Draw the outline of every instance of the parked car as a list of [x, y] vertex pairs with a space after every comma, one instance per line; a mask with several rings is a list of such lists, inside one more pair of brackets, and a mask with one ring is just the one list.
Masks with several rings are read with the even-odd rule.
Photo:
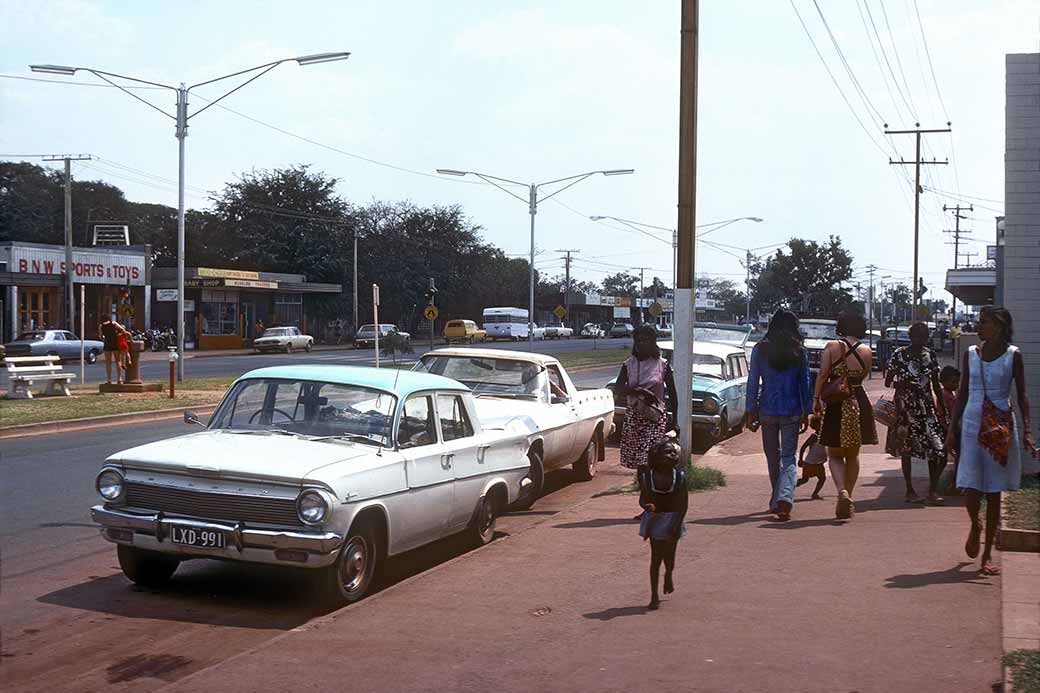
[[313, 336], [301, 334], [297, 327], [273, 327], [265, 329], [261, 337], [254, 339], [253, 344], [254, 351], [261, 352], [284, 351], [287, 355], [300, 348], [310, 353], [313, 347]]
[[531, 331], [534, 340], [545, 340], [545, 327], [540, 327], [536, 324], [533, 324]]
[[832, 319], [807, 319], [800, 319], [800, 330], [803, 337], [803, 344], [808, 354], [810, 368], [815, 372], [819, 370], [823, 350], [828, 342], [837, 339], [837, 321]]
[[446, 323], [444, 330], [444, 337], [449, 344], [456, 342], [463, 342], [467, 343], [482, 342], [486, 340], [487, 334], [485, 330], [477, 326], [475, 322], [471, 320], [451, 320]]
[[492, 540], [497, 516], [519, 496], [530, 470], [527, 429], [519, 423], [489, 428], [480, 420], [472, 393], [461, 383], [431, 374], [387, 369], [303, 365], [257, 369], [233, 383], [206, 426], [187, 413], [185, 422], [203, 425], [206, 430], [118, 452], [104, 462], [94, 484], [103, 501], [91, 510], [104, 538], [117, 545], [117, 556], [124, 574], [135, 583], [155, 587], [169, 579], [183, 560], [206, 558], [297, 567], [312, 570], [321, 593], [334, 603], [355, 602], [366, 594], [383, 560], [457, 532], [468, 532], [477, 544]]
[[544, 328], [544, 339], [570, 339], [573, 335], [573, 329], [560, 323], [548, 325]]
[[[375, 343], [376, 332], [374, 324], [368, 324], [361, 327], [357, 332], [354, 338], [354, 344], [355, 348], [369, 348], [374, 347]], [[379, 324], [379, 338], [382, 339], [392, 333], [396, 333], [399, 337], [404, 339], [405, 343], [410, 342], [411, 334], [400, 330], [393, 324]]]
[[673, 328], [671, 324], [667, 323], [662, 323], [658, 324], [654, 324], [654, 328], [657, 338], [666, 338], [671, 339], [673, 335]]
[[[695, 433], [702, 433], [713, 443], [723, 440], [733, 433], [741, 430], [746, 409], [747, 378], [749, 370], [747, 354], [742, 346], [705, 341], [695, 341], [692, 355], [693, 369], [691, 424]], [[620, 435], [626, 411], [626, 402], [615, 396], [614, 436]], [[658, 345], [664, 358], [673, 364], [674, 341], [661, 341]], [[606, 386], [613, 394], [616, 382], [614, 378]]]
[[634, 331], [634, 327], [628, 323], [614, 323], [611, 327], [609, 333], [610, 337], [630, 337]]
[[580, 335], [583, 338], [596, 338], [598, 339], [605, 338], [607, 333], [599, 324], [589, 322], [585, 324], [582, 328]]
[[447, 349], [428, 352], [422, 356], [415, 369], [459, 380], [474, 393], [476, 410], [485, 426], [508, 426], [521, 424], [528, 429], [531, 484], [517, 504], [519, 508], [528, 508], [542, 492], [545, 472], [569, 466], [583, 479], [590, 479], [596, 474], [596, 463], [604, 459], [604, 440], [611, 426], [614, 409], [612, 395], [607, 389], [578, 391], [558, 359], [543, 354], [492, 349]]
[[79, 361], [82, 347], [84, 362], [94, 364], [102, 352], [104, 345], [102, 341], [86, 339], [82, 340], [73, 333], [65, 330], [47, 329], [30, 331], [22, 334], [18, 339], [4, 345], [6, 355], [11, 357], [56, 355], [63, 361]]

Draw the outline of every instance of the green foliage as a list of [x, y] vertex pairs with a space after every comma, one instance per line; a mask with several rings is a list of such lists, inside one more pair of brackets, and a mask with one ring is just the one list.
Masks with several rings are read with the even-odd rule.
[[605, 277], [602, 281], [602, 292], [607, 295], [624, 296], [632, 296], [637, 293], [639, 285], [639, 277], [626, 272], [621, 272]]
[[724, 472], [715, 468], [704, 465], [695, 465], [691, 463], [686, 466], [686, 483], [688, 491], [704, 491], [726, 486], [727, 482]]
[[1018, 693], [1040, 693], [1040, 650], [1034, 649], [1018, 649], [1003, 655], [1002, 660], [1003, 665], [1011, 670], [1011, 676], [1012, 690]]
[[1040, 482], [1035, 475], [1027, 475], [1023, 477], [1020, 490], [1008, 493], [1005, 497], [1004, 509], [1005, 523], [1009, 528], [1029, 530], [1040, 530]]
[[757, 311], [771, 311], [778, 307], [789, 307], [803, 315], [834, 316], [840, 309], [852, 303], [852, 296], [849, 290], [841, 288], [841, 283], [851, 280], [853, 258], [842, 245], [840, 238], [832, 235], [826, 243], [802, 239], [791, 239], [785, 248], [778, 249], [775, 254], [752, 266], [753, 309]]
[[698, 287], [706, 290], [708, 297], [716, 300], [722, 307], [727, 319], [731, 319], [735, 316], [743, 316], [746, 312], [746, 293], [737, 289], [737, 285], [734, 281], [727, 279], [715, 279], [706, 277], [697, 279]]

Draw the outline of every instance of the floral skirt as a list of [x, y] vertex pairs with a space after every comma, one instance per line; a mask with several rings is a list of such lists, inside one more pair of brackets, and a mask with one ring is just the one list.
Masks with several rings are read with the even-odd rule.
[[631, 470], [646, 465], [651, 447], [666, 433], [667, 416], [663, 416], [656, 422], [630, 413], [625, 418], [621, 438], [621, 465]]

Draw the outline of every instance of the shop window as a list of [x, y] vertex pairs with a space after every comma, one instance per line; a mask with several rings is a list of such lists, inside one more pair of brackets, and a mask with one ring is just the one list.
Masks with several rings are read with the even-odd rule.
[[200, 316], [201, 317], [202, 336], [231, 336], [239, 334], [239, 315], [238, 296], [237, 292], [213, 291], [204, 291], [202, 296]]
[[303, 298], [301, 294], [275, 294], [273, 301], [274, 316], [277, 324], [282, 325], [294, 325], [298, 326], [302, 325], [303, 319]]
[[47, 289], [27, 289], [21, 288], [19, 292], [19, 313], [18, 320], [20, 333], [51, 326], [51, 292]]

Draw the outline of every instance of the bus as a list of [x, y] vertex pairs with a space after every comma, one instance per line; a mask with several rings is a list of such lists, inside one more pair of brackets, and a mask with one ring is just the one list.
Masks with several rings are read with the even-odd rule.
[[483, 326], [486, 333], [486, 338], [490, 340], [505, 339], [516, 341], [527, 338], [529, 329], [528, 324], [528, 310], [514, 307], [493, 307], [483, 309]]

